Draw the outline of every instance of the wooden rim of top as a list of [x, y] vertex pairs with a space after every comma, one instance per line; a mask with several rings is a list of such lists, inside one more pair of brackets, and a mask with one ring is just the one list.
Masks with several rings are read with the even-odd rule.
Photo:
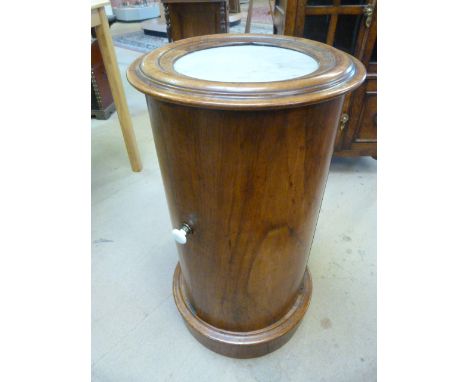
[[[179, 40], [152, 51], [134, 61], [127, 70], [127, 78], [134, 87], [145, 94], [163, 101], [191, 106], [221, 109], [268, 109], [282, 107], [293, 107], [322, 102], [349, 92], [358, 87], [365, 80], [366, 70], [362, 63], [353, 56], [322, 43], [302, 38], [278, 35], [250, 34], [215, 34]], [[174, 70], [174, 63], [183, 56], [195, 51], [217, 47], [237, 45], [254, 45], [280, 47], [297, 51], [309, 55], [317, 61], [319, 66], [315, 71], [307, 75], [288, 80], [271, 82], [220, 82], [197, 79], [180, 74]]]

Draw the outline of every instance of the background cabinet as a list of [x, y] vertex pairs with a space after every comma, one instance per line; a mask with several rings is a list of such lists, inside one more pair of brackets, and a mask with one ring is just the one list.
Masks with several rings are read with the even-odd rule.
[[112, 95], [104, 64], [97, 40], [91, 42], [91, 117], [103, 120], [108, 119], [115, 110], [115, 106]]
[[241, 11], [240, 0], [229, 0], [229, 13], [240, 13]]
[[274, 33], [308, 38], [326, 43], [355, 56], [364, 63], [368, 72], [367, 79], [361, 87], [346, 97], [342, 112], [341, 121], [335, 144], [335, 154], [346, 156], [377, 156], [377, 0], [275, 0], [274, 19]]
[[229, 32], [229, 15], [228, 11], [229, 5], [229, 0], [161, 0], [164, 6], [167, 29], [167, 33], [169, 42], [196, 36]]

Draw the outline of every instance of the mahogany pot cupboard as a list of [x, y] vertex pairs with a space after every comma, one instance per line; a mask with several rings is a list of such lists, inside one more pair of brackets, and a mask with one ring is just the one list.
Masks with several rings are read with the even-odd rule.
[[345, 156], [377, 156], [377, 0], [275, 0], [274, 17], [274, 33], [306, 38], [326, 43], [355, 56], [367, 67], [367, 77], [365, 83], [353, 93], [346, 96], [341, 114], [341, 121], [335, 144], [335, 154]]
[[346, 95], [365, 80], [365, 67], [354, 57], [320, 42], [285, 36], [246, 34], [218, 34], [180, 40], [155, 50], [136, 60], [128, 69], [127, 76], [131, 84], [146, 95], [150, 118], [179, 256], [173, 280], [173, 292], [177, 307], [191, 333], [203, 344], [214, 351], [231, 357], [246, 358], [264, 355], [283, 345], [292, 335], [306, 312], [312, 293], [312, 282], [307, 263], [327, 177], [340, 115]]
[[171, 42], [190, 37], [204, 35], [229, 32], [229, 4], [228, 0], [162, 0], [167, 29], [168, 40]]

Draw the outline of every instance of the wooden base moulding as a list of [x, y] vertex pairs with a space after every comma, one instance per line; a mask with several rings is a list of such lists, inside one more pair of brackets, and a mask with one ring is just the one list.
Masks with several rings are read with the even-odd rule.
[[259, 330], [245, 332], [224, 330], [211, 325], [198, 317], [187, 296], [182, 273], [178, 264], [174, 272], [173, 287], [173, 293], [176, 305], [185, 322], [186, 326], [195, 338], [206, 347], [213, 351], [229, 357], [244, 359], [258, 357], [274, 351], [286, 343], [294, 334], [307, 310], [311, 299], [312, 291], [312, 282], [310, 272], [306, 269], [301, 287], [294, 304], [283, 317], [271, 325]]

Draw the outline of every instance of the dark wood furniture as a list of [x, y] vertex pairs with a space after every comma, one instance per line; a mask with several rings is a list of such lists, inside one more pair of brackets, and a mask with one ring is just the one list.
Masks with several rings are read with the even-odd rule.
[[164, 7], [168, 38], [170, 42], [190, 37], [197, 36], [221, 33], [227, 33], [229, 30], [229, 14], [228, 10], [229, 6], [228, 0], [162, 0]]
[[[360, 85], [365, 77], [365, 68], [356, 58], [322, 43], [284, 36], [264, 35], [235, 35], [225, 34], [190, 38], [166, 45], [136, 60], [129, 68], [127, 76], [131, 84], [146, 96], [159, 162], [175, 234], [178, 242], [179, 262], [174, 275], [173, 291], [176, 304], [189, 330], [203, 344], [212, 350], [228, 356], [243, 358], [260, 356], [275, 350], [291, 337], [306, 312], [312, 294], [312, 285], [307, 263], [325, 186], [341, 111], [346, 94]], [[217, 47], [240, 47], [255, 48], [268, 46], [294, 50], [298, 55], [314, 59], [318, 66], [316, 71], [299, 74], [288, 80], [261, 82], [222, 82], [189, 77], [174, 69], [186, 55], [210, 51]], [[262, 54], [251, 54], [248, 61]], [[295, 60], [287, 60], [286, 68]], [[243, 67], [239, 59], [235, 64]]]
[[102, 58], [97, 41], [92, 41], [91, 46], [91, 116], [95, 118], [104, 120], [109, 118], [115, 109], [115, 107], [112, 96], [109, 83]]
[[241, 11], [240, 0], [229, 0], [229, 12], [232, 13], [240, 13]]
[[364, 63], [368, 73], [365, 83], [358, 89], [346, 97], [343, 107], [340, 128], [337, 135], [335, 146], [335, 154], [345, 156], [377, 156], [377, 0], [276, 0], [274, 15], [274, 33], [303, 37], [326, 43], [351, 54]]
[[[92, 38], [91, 45], [91, 117], [98, 119], [105, 120], [109, 118], [115, 109], [115, 107], [112, 96], [109, 83], [105, 69], [104, 64], [97, 40], [95, 40], [97, 36], [94, 27], [91, 27], [91, 34]], [[117, 20], [115, 16], [107, 16], [109, 27]]]

